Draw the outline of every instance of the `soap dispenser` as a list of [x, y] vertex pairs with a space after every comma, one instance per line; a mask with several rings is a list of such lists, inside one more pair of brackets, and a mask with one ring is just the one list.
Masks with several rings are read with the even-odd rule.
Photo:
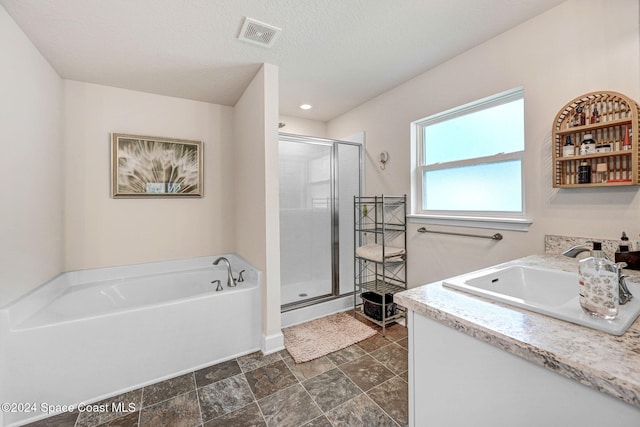
[[629, 252], [631, 248], [630, 249], [630, 244], [629, 239], [625, 232], [623, 230], [622, 235], [620, 241], [619, 248], [619, 252]]
[[601, 242], [593, 242], [593, 248], [590, 257], [583, 259], [579, 261], [579, 299], [582, 309], [588, 314], [595, 317], [608, 320], [614, 319], [618, 313], [619, 298], [618, 285], [618, 266], [607, 258], [602, 250]]

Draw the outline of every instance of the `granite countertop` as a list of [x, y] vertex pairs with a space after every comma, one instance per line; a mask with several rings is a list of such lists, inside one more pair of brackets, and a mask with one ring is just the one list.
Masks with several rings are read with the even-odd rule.
[[[395, 301], [408, 309], [551, 370], [600, 391], [607, 393], [632, 405], [640, 407], [640, 318], [621, 336], [616, 336], [525, 310], [491, 301], [443, 287], [440, 281], [431, 284], [407, 290], [393, 296]], [[500, 265], [526, 265], [577, 272], [577, 260], [557, 255], [534, 255], [505, 263]], [[624, 270], [630, 282], [640, 282], [640, 271]]]

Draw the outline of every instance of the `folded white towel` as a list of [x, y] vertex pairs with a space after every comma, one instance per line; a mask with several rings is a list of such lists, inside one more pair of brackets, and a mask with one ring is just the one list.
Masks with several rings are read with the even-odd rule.
[[[383, 247], [378, 244], [369, 244], [356, 248], [356, 256], [378, 262], [383, 262]], [[386, 246], [384, 249], [384, 255], [387, 262], [398, 262], [404, 260], [405, 248], [399, 248]]]

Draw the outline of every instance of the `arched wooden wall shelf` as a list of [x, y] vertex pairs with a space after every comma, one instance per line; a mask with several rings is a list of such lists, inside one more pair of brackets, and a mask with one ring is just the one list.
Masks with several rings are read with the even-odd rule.
[[[638, 104], [626, 96], [616, 92], [601, 91], [588, 93], [569, 102], [556, 115], [553, 126], [553, 187], [572, 188], [638, 185], [640, 166], [639, 151]], [[595, 153], [581, 154], [579, 148], [586, 134], [591, 134], [595, 142]], [[578, 176], [579, 166], [586, 163], [591, 167], [591, 181], [587, 183], [579, 183]], [[568, 137], [574, 145], [573, 156], [570, 147], [566, 153], [563, 149]], [[606, 169], [604, 173], [596, 174], [599, 164], [601, 172]], [[625, 142], [625, 129], [628, 137]]]

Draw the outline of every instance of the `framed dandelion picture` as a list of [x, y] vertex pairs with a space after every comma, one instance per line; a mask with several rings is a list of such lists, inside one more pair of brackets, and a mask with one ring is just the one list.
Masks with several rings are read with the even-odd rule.
[[113, 133], [111, 138], [112, 152], [112, 194], [113, 198], [152, 197], [202, 197], [203, 193], [202, 162], [202, 142], [164, 138]]

